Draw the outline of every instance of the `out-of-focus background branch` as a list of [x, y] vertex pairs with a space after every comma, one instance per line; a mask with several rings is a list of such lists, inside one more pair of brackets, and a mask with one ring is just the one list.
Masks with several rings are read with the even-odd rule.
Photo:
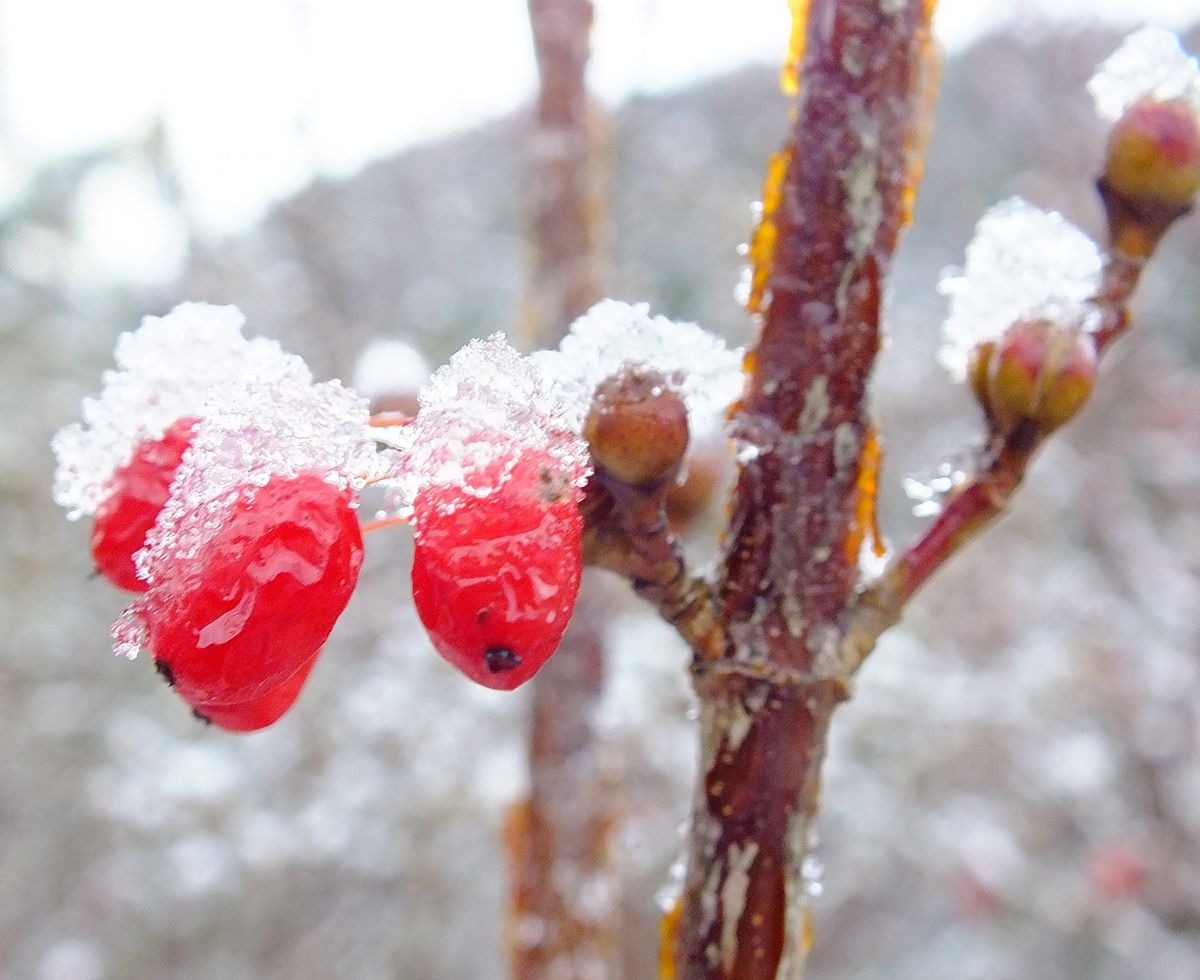
[[[468, 337], [515, 326], [527, 270], [520, 191], [532, 121], [521, 114], [375, 162], [351, 177], [321, 179], [272, 207], [254, 228], [220, 240], [190, 224], [177, 152], [166, 129], [37, 165], [26, 157], [0, 216], [0, 882], [0, 975], [55, 980], [119, 977], [501, 977], [504, 971], [501, 811], [524, 794], [524, 700], [470, 687], [429, 650], [407, 602], [408, 547], [403, 531], [373, 539], [363, 583], [295, 710], [274, 730], [240, 739], [197, 727], [144, 662], [129, 664], [107, 654], [106, 630], [123, 601], [89, 575], [85, 528], [66, 524], [49, 499], [49, 436], [97, 386], [117, 332], [185, 297], [241, 304], [252, 327], [309, 358], [318, 376], [349, 375], [367, 339], [401, 335], [437, 363]], [[820, 852], [831, 868], [816, 906], [815, 977], [1188, 977], [1200, 971], [1200, 380], [1199, 226], [1193, 217], [1170, 234], [1138, 295], [1134, 336], [1115, 351], [1094, 401], [1037, 462], [1006, 524], [948, 568], [885, 639], [836, 725], [823, 802]], [[887, 444], [881, 504], [884, 527], [900, 542], [918, 527], [900, 478], [934, 476], [938, 461], [981, 429], [968, 393], [945, 380], [933, 357], [944, 307], [934, 288], [941, 267], [959, 262], [977, 217], [1011, 192], [1064, 212], [1098, 237], [1104, 224], [1090, 184], [1103, 139], [1082, 84], [1119, 38], [1115, 32], [995, 36], [950, 59], [917, 213], [900, 257], [887, 317], [891, 342], [875, 378], [876, 407]], [[732, 298], [754, 198], [787, 110], [766, 66], [627, 102], [613, 114], [611, 294], [744, 340], [749, 328]], [[694, 753], [682, 646], [633, 603], [608, 622], [613, 670], [598, 722], [626, 770], [618, 845], [629, 976], [649, 975], [657, 933], [653, 899], [678, 855]]]

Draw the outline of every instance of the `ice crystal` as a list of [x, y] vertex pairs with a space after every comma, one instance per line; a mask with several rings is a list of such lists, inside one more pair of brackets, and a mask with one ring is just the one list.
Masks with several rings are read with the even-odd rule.
[[1096, 292], [1102, 259], [1094, 242], [1059, 214], [1039, 209], [1016, 196], [994, 206], [983, 216], [967, 249], [965, 269], [944, 272], [939, 289], [950, 298], [950, 313], [944, 325], [944, 343], [938, 358], [957, 379], [963, 379], [970, 351], [980, 342], [997, 338], [1007, 327], [1022, 317], [1048, 317], [1056, 320], [1079, 321], [1085, 311], [1084, 302]]
[[464, 486], [471, 494], [487, 495], [508, 477], [512, 466], [527, 450], [543, 451], [560, 466], [567, 483], [580, 487], [589, 473], [589, 456], [564, 400], [553, 390], [550, 380], [533, 358], [522, 356], [509, 345], [501, 333], [472, 342], [454, 354], [448, 363], [436, 371], [420, 392], [420, 409], [414, 422], [403, 430], [409, 454], [398, 481], [397, 509], [403, 512], [420, 486], [437, 483]]
[[235, 384], [257, 378], [289, 375], [308, 383], [308, 372], [300, 358], [285, 354], [276, 342], [259, 338], [248, 341], [241, 333], [245, 318], [236, 307], [185, 302], [163, 317], [146, 317], [138, 330], [120, 335], [114, 355], [118, 370], [106, 372], [101, 394], [83, 399], [81, 422], [62, 428], [51, 443], [58, 462], [54, 486], [55, 501], [68, 509], [71, 520], [93, 513], [108, 493], [107, 484], [115, 471], [130, 460], [138, 443], [160, 437], [169, 426], [183, 416], [202, 416], [210, 390], [221, 383]]
[[906, 495], [913, 503], [913, 514], [919, 517], [930, 517], [938, 515], [943, 509], [944, 501], [969, 479], [969, 467], [958, 464], [966, 461], [946, 461], [939, 464], [934, 474], [928, 478], [906, 477], [901, 481]]
[[723, 341], [692, 323], [672, 321], [662, 316], [650, 317], [648, 304], [633, 305], [605, 299], [576, 320], [557, 351], [540, 352], [532, 356], [554, 380], [555, 389], [567, 405], [574, 428], [581, 428], [597, 385], [627, 364], [637, 364], [662, 372], [686, 400], [693, 432], [708, 430], [719, 420], [720, 414], [742, 391], [741, 351], [728, 349]]
[[816, 853], [810, 851], [803, 858], [801, 871], [805, 894], [810, 898], [816, 898], [822, 895], [824, 891], [824, 863]]
[[235, 500], [277, 476], [288, 477], [315, 472], [339, 487], [361, 488], [374, 472], [374, 448], [367, 425], [367, 401], [335, 381], [314, 384], [294, 375], [218, 387], [176, 477], [171, 496], [137, 560], [145, 578], [153, 584], [164, 563], [190, 558], [220, 520], [220, 513]]
[[1183, 50], [1176, 35], [1160, 27], [1145, 26], [1127, 36], [1121, 45], [1099, 68], [1088, 84], [1088, 89], [1094, 99], [1097, 111], [1102, 117], [1115, 120], [1131, 105], [1146, 97], [1162, 100], [1184, 98], [1190, 100], [1200, 112], [1200, 70], [1195, 59]]

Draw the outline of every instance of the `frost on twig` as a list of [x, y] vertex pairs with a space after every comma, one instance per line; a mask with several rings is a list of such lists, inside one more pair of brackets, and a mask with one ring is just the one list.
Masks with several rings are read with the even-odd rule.
[[1043, 212], [1016, 198], [995, 206], [980, 222], [962, 275], [943, 279], [942, 290], [952, 298], [945, 345], [939, 357], [961, 379], [967, 375], [984, 411], [988, 435], [972, 472], [954, 476], [927, 529], [862, 590], [843, 643], [843, 662], [854, 665], [867, 655], [880, 633], [896, 620], [908, 599], [958, 550], [992, 524], [1021, 484], [1029, 464], [1048, 434], [1077, 413], [1095, 383], [1097, 360], [1129, 325], [1128, 305], [1144, 265], [1168, 228], [1192, 206], [1200, 181], [1200, 71], [1171, 34], [1153, 27], [1134, 32], [1102, 66], [1089, 86], [1101, 116], [1115, 119], [1097, 186], [1109, 219], [1109, 247], [1106, 255], [1061, 216]]

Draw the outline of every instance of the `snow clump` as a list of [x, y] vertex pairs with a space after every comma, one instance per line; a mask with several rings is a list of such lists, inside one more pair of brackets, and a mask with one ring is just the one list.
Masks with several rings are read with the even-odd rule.
[[686, 401], [692, 433], [706, 432], [718, 426], [723, 412], [742, 393], [742, 350], [727, 348], [724, 341], [692, 323], [672, 321], [662, 316], [650, 317], [648, 303], [632, 305], [614, 300], [603, 300], [574, 322], [557, 351], [536, 352], [533, 357], [553, 379], [554, 389], [566, 405], [575, 429], [581, 429], [597, 385], [630, 363], [660, 371]]
[[997, 339], [1015, 321], [1028, 317], [1042, 317], [1067, 322], [1084, 320], [1086, 301], [1096, 293], [1103, 261], [1095, 242], [1058, 213], [1044, 211], [1016, 196], [993, 206], [979, 221], [973, 238], [967, 248], [965, 269], [946, 270], [938, 287], [950, 300], [950, 313], [944, 324], [944, 342], [938, 358], [957, 380], [964, 380], [969, 354], [980, 342]]
[[146, 317], [138, 330], [121, 334], [114, 351], [117, 369], [105, 372], [101, 394], [83, 399], [81, 422], [62, 427], [51, 443], [58, 462], [54, 484], [55, 501], [68, 509], [71, 520], [94, 513], [109, 492], [108, 484], [116, 470], [128, 463], [139, 443], [160, 438], [167, 428], [182, 417], [202, 415], [211, 389], [225, 381], [234, 386], [253, 378], [284, 373], [307, 376], [307, 370], [300, 358], [285, 354], [276, 342], [260, 338], [249, 340], [241, 334], [245, 318], [236, 307], [184, 302], [164, 317]]
[[1161, 101], [1181, 98], [1190, 101], [1200, 113], [1200, 69], [1195, 58], [1188, 55], [1182, 48], [1176, 35], [1160, 27], [1144, 26], [1126, 37], [1118, 49], [1100, 66], [1088, 85], [1099, 116], [1115, 121], [1132, 105], [1146, 97]]

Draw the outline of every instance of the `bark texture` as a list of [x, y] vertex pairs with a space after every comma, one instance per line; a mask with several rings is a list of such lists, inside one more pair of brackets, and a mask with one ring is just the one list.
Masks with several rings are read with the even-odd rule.
[[858, 550], [862, 541], [862, 460], [875, 446], [864, 396], [880, 340], [880, 297], [900, 231], [907, 219], [921, 127], [931, 5], [921, 0], [813, 0], [806, 12], [797, 100], [789, 139], [768, 177], [763, 218], [753, 246], [755, 292], [751, 306], [762, 318], [761, 336], [747, 363], [747, 390], [732, 420], [742, 465], [733, 501], [725, 564], [716, 592], [726, 641], [719, 657], [696, 659], [696, 686], [701, 702], [702, 764], [674, 957], [677, 975], [692, 980], [758, 980], [800, 976], [809, 941], [804, 864], [819, 792], [819, 775], [831, 713], [846, 694], [843, 678], [825, 667], [835, 659], [858, 581]]

